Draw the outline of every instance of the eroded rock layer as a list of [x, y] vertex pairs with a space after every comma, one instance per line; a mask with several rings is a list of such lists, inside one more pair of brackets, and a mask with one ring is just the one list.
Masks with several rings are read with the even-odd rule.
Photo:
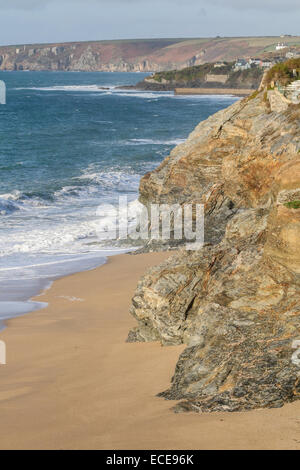
[[148, 271], [139, 283], [133, 299], [131, 310], [139, 325], [129, 333], [129, 341], [161, 341], [162, 345], [186, 344], [187, 347], [179, 359], [170, 389], [162, 393], [166, 399], [184, 400], [175, 406], [175, 411], [233, 411], [264, 407], [276, 407], [300, 398], [300, 311], [300, 208], [300, 163], [300, 107], [293, 106], [281, 113], [271, 112], [265, 93], [261, 92], [241, 101], [218, 113], [199, 125], [185, 143], [176, 148], [157, 170], [145, 176], [141, 183], [141, 201], [148, 206], [152, 203], [204, 203], [206, 216], [205, 225], [206, 244], [201, 251], [187, 251], [183, 248], [161, 265]]

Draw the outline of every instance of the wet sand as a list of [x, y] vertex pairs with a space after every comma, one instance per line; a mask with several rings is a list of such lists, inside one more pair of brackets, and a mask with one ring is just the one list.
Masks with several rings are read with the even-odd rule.
[[7, 366], [0, 366], [0, 449], [225, 449], [300, 449], [300, 401], [280, 409], [228, 414], [174, 414], [170, 409], [173, 403], [156, 397], [157, 393], [168, 387], [178, 357], [184, 346], [163, 348], [158, 344], [129, 344], [125, 342], [128, 331], [135, 323], [129, 312], [130, 301], [138, 280], [148, 266], [154, 265], [167, 257], [166, 252], [134, 256], [122, 255], [110, 258], [108, 264], [92, 271], [81, 273], [56, 281], [50, 289], [36, 300], [50, 303], [46, 309], [9, 321], [8, 328], [0, 333], [0, 339], [7, 343]]

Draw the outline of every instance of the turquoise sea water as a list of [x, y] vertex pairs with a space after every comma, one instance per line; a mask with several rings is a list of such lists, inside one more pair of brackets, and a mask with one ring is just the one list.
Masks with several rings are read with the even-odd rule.
[[140, 177], [157, 166], [176, 144], [182, 142], [199, 122], [215, 112], [231, 104], [237, 98], [217, 96], [176, 97], [171, 93], [124, 91], [115, 88], [120, 85], [133, 84], [144, 78], [143, 74], [94, 73], [0, 72], [0, 79], [5, 81], [7, 88], [7, 105], [0, 106], [0, 320], [40, 307], [26, 301], [49, 283], [51, 279], [73, 272], [92, 268], [104, 262], [106, 255], [116, 252], [116, 248], [105, 248], [94, 241], [97, 222], [96, 210], [99, 204], [117, 202], [119, 195], [126, 194], [132, 202], [137, 198]]

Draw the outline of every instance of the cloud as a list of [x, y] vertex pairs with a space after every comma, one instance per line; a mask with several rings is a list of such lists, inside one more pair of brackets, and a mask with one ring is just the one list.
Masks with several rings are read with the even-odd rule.
[[7, 0], [0, 0], [0, 8], [3, 10], [21, 9], [24, 10], [31, 9], [37, 7], [43, 6], [51, 0], [40, 0], [42, 1], [36, 0], [10, 0], [8, 3]]
[[275, 11], [285, 11], [288, 13], [292, 13], [288, 9], [300, 9], [300, 4], [299, 0], [284, 0], [286, 1], [278, 0], [208, 0], [211, 5], [219, 6], [223, 8], [232, 8], [238, 10], [269, 10], [271, 14]]
[[[300, 9], [300, 4], [299, 0], [225, 0], [185, 0], [185, 4], [196, 8], [216, 6], [224, 9], [228, 8], [238, 10], [255, 10], [259, 11], [264, 10], [270, 10], [270, 12], [279, 11], [287, 11], [287, 9]], [[76, 2], [78, 4], [83, 6], [88, 4], [92, 4], [100, 6], [104, 4], [108, 5], [119, 4], [132, 4], [145, 5], [149, 4], [149, 0], [8, 0], [0, 0], [0, 9], [5, 10], [25, 10], [40, 9], [49, 5], [54, 4], [59, 5]], [[182, 0], [159, 0], [161, 4], [170, 5], [182, 5]]]
[[[134, 6], [143, 7], [149, 6], [149, 0], [0, 0], [0, 10], [40, 10], [49, 6], [53, 6], [56, 8], [61, 8], [64, 6], [71, 6], [67, 4], [72, 4], [83, 8], [92, 6], [99, 7], [112, 7], [115, 5], [132, 7]], [[182, 0], [151, 0], [152, 2], [156, 2], [163, 6], [170, 8], [178, 7], [184, 7], [187, 5], [192, 8], [193, 7], [198, 8], [200, 5], [200, 11], [204, 12], [205, 8], [201, 8], [201, 0], [186, 0], [183, 5]], [[203, 16], [206, 15], [202, 13]]]
[[87, 3], [96, 3], [101, 4], [102, 0], [44, 0], [9, 0], [9, 2], [6, 0], [0, 0], [0, 9], [5, 10], [25, 10], [40, 9], [52, 4], [56, 4], [58, 6], [64, 3], [70, 3], [72, 2], [81, 3], [83, 7]]

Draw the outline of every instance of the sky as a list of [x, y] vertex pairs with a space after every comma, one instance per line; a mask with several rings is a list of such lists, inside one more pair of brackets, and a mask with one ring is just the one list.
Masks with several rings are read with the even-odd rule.
[[0, 45], [15, 44], [57, 42], [114, 39], [205, 37], [226, 36], [271, 36], [285, 34], [300, 35], [300, 0], [110, 0], [0, 0]]

